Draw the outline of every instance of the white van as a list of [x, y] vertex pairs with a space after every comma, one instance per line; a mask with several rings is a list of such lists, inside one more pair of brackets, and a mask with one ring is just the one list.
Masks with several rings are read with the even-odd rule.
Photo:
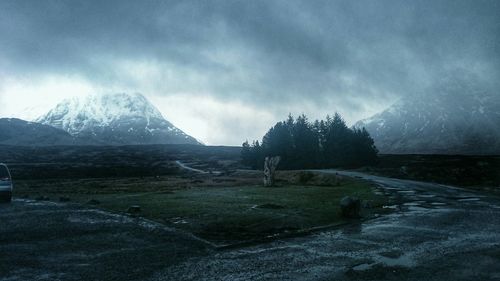
[[5, 164], [0, 163], [0, 197], [3, 201], [10, 202], [12, 198], [12, 193], [13, 187], [12, 180], [9, 169], [8, 168]]

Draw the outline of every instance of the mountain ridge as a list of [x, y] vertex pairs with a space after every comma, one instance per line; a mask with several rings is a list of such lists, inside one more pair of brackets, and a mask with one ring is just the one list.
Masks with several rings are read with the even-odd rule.
[[23, 120], [16, 118], [0, 118], [0, 144], [5, 145], [32, 146], [72, 145], [84, 144], [66, 132], [48, 125]]

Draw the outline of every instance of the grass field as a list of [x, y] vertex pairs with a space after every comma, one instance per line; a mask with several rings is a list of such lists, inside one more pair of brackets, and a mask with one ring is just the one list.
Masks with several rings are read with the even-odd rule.
[[[368, 217], [387, 211], [382, 208], [388, 199], [374, 192], [376, 188], [370, 183], [346, 178], [340, 179], [333, 175], [296, 171], [279, 171], [276, 180], [278, 186], [273, 188], [262, 188], [262, 172], [240, 170], [240, 147], [218, 147], [183, 145], [153, 145], [149, 146], [83, 147], [22, 147], [0, 146], [1, 161], [9, 165], [15, 184], [14, 197], [59, 201], [61, 197], [71, 203], [87, 204], [91, 200], [97, 200], [90, 207], [125, 213], [130, 206], [139, 204], [141, 211], [136, 215], [178, 228], [219, 244], [230, 244], [285, 235], [295, 235], [319, 227], [343, 223], [339, 213], [339, 200], [346, 195], [358, 196], [373, 208], [365, 208], [363, 216]], [[410, 155], [381, 155], [379, 165], [361, 170], [366, 172], [385, 176], [443, 183], [496, 192], [500, 190], [500, 158], [496, 156]], [[208, 172], [201, 174], [191, 172], [181, 166], [177, 160], [190, 167]]]
[[[278, 177], [280, 183], [278, 187], [267, 188], [260, 186], [260, 173], [241, 172], [231, 176], [217, 177], [208, 175], [193, 177], [184, 176], [156, 178], [152, 177], [140, 178], [93, 179], [79, 180], [72, 179], [60, 180], [34, 180], [18, 182], [15, 196], [35, 198], [45, 196], [54, 201], [58, 201], [60, 197], [70, 198], [71, 202], [85, 203], [92, 199], [99, 202], [95, 207], [115, 212], [126, 212], [131, 205], [141, 206], [140, 216], [181, 229], [221, 245], [261, 239], [279, 235], [286, 235], [306, 231], [315, 227], [339, 224], [344, 222], [339, 213], [339, 200], [346, 195], [357, 196], [373, 207], [364, 211], [363, 216], [368, 217], [382, 211], [381, 207], [386, 201], [385, 197], [374, 193], [375, 187], [368, 182], [345, 178], [336, 185], [329, 185], [331, 179], [316, 175], [309, 179], [310, 183], [306, 182], [295, 172], [283, 172]], [[322, 186], [318, 185], [319, 180], [327, 183]]]

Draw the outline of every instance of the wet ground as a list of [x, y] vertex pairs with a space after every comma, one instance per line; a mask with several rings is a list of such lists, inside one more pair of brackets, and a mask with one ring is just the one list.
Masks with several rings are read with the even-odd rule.
[[302, 237], [286, 239], [248, 247], [220, 250], [189, 235], [145, 220], [87, 209], [80, 206], [16, 200], [10, 205], [0, 205], [0, 280], [79, 280], [316, 280], [500, 280], [500, 199], [452, 187], [378, 177], [346, 172], [346, 174], [373, 180], [381, 186], [381, 190], [393, 199], [394, 204], [386, 206], [394, 211], [390, 214], [361, 223], [354, 222], [346, 227]]
[[41, 201], [22, 200], [16, 199], [10, 204], [0, 204], [0, 280], [142, 280], [166, 266], [178, 264], [193, 256], [202, 256], [208, 253], [211, 246], [187, 234], [144, 219], [109, 213], [73, 204], [64, 204]]

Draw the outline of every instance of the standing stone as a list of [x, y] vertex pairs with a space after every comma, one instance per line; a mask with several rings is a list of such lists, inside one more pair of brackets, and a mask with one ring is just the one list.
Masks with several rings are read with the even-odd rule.
[[264, 186], [269, 187], [273, 186], [274, 184], [274, 177], [276, 168], [280, 161], [280, 156], [277, 156], [273, 157], [267, 157], [265, 158], [264, 167]]

